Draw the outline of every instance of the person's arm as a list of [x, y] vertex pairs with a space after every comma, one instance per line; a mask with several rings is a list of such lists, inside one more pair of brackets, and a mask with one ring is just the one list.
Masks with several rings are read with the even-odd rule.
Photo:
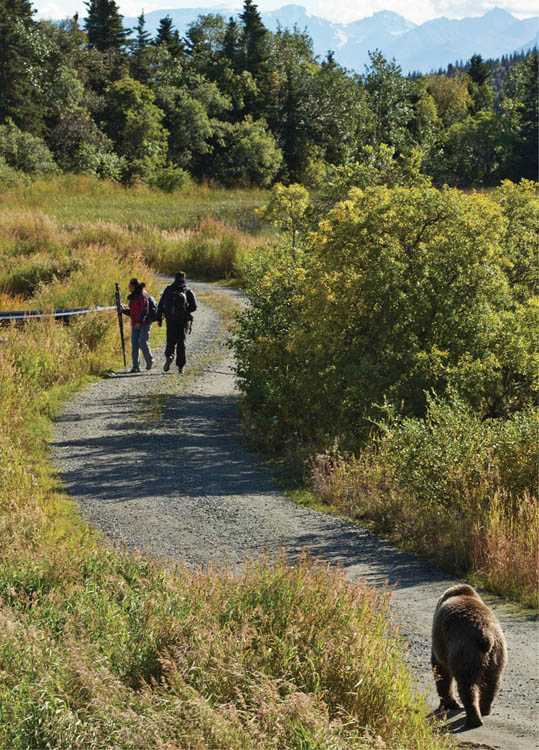
[[164, 302], [166, 295], [168, 292], [169, 287], [167, 287], [163, 292], [159, 301], [157, 309], [157, 319], [159, 324], [161, 324], [164, 313]]
[[191, 313], [197, 310], [197, 301], [194, 293], [191, 289], [187, 289], [186, 294], [188, 305], [188, 313]]

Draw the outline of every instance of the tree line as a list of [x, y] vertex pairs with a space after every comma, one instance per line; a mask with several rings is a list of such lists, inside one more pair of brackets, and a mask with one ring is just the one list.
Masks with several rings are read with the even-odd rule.
[[536, 178], [538, 50], [504, 64], [503, 81], [491, 63], [475, 54], [465, 66], [427, 75], [404, 76], [397, 62], [373, 50], [363, 75], [341, 68], [330, 51], [323, 60], [314, 54], [310, 36], [299, 28], [267, 30], [253, 1], [245, 0], [241, 14], [227, 21], [214, 13], [199, 16], [181, 37], [168, 15], [162, 19], [154, 39], [146, 29], [143, 12], [134, 30], [125, 29], [115, 0], [88, 0], [85, 20], [74, 17], [58, 23], [35, 20], [31, 0], [4, 0], [0, 8], [0, 176], [34, 172], [75, 171], [127, 182], [141, 181], [170, 191], [191, 177], [231, 185], [269, 185], [276, 181], [323, 187], [334, 169], [361, 163], [385, 146], [395, 159], [413, 159], [436, 183], [464, 187], [496, 184], [502, 179]]

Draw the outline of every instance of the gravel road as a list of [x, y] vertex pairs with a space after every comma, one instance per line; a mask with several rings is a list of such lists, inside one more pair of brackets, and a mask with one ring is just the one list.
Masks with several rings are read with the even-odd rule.
[[[163, 353], [157, 352], [155, 369], [134, 376], [123, 370], [80, 391], [66, 405], [56, 423], [51, 448], [66, 489], [78, 503], [85, 517], [108, 535], [134, 548], [146, 550], [156, 556], [201, 566], [212, 561], [238, 567], [244, 558], [265, 551], [276, 553], [282, 546], [292, 558], [305, 548], [329, 562], [342, 565], [351, 581], [361, 577], [378, 586], [388, 580], [395, 588], [391, 606], [410, 644], [410, 658], [418, 684], [425, 690], [434, 709], [437, 702], [429, 665], [431, 619], [437, 597], [455, 581], [439, 570], [395, 548], [349, 522], [297, 506], [280, 494], [269, 473], [243, 445], [238, 430], [237, 399], [230, 352], [225, 345], [218, 311], [201, 303], [188, 342], [186, 375], [162, 373]], [[517, 614], [496, 598], [485, 596], [503, 625], [508, 644], [509, 658], [500, 693], [483, 728], [462, 732], [464, 712], [452, 712], [448, 723], [465, 747], [507, 750], [536, 750], [539, 746], [538, 702], [539, 672], [537, 618]], [[193, 283], [195, 291], [227, 294], [240, 299], [239, 292]], [[149, 406], [162, 404], [161, 418], [149, 421], [147, 414]]]

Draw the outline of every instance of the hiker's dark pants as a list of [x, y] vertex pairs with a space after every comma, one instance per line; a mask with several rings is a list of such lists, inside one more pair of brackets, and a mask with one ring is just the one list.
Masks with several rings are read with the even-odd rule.
[[184, 367], [186, 360], [185, 348], [187, 323], [183, 321], [166, 320], [166, 343], [165, 356], [172, 359], [176, 348], [176, 365], [179, 367]]

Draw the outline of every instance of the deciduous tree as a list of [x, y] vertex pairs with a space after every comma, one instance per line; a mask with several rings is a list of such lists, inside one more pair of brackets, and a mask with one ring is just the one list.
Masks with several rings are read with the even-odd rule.
[[373, 122], [373, 140], [376, 145], [382, 143], [395, 146], [398, 152], [406, 149], [411, 143], [408, 127], [413, 115], [411, 99], [412, 89], [412, 82], [402, 76], [401, 68], [394, 60], [390, 62], [378, 51], [370, 53], [370, 64], [367, 68], [363, 79], [369, 102], [374, 115]]
[[138, 175], [143, 179], [151, 179], [152, 175], [165, 164], [167, 152], [167, 132], [162, 125], [163, 113], [155, 104], [155, 97], [150, 88], [132, 78], [125, 78], [112, 84], [107, 93], [107, 106], [105, 112], [107, 133], [116, 145], [117, 152], [126, 158], [127, 171], [125, 176]]

